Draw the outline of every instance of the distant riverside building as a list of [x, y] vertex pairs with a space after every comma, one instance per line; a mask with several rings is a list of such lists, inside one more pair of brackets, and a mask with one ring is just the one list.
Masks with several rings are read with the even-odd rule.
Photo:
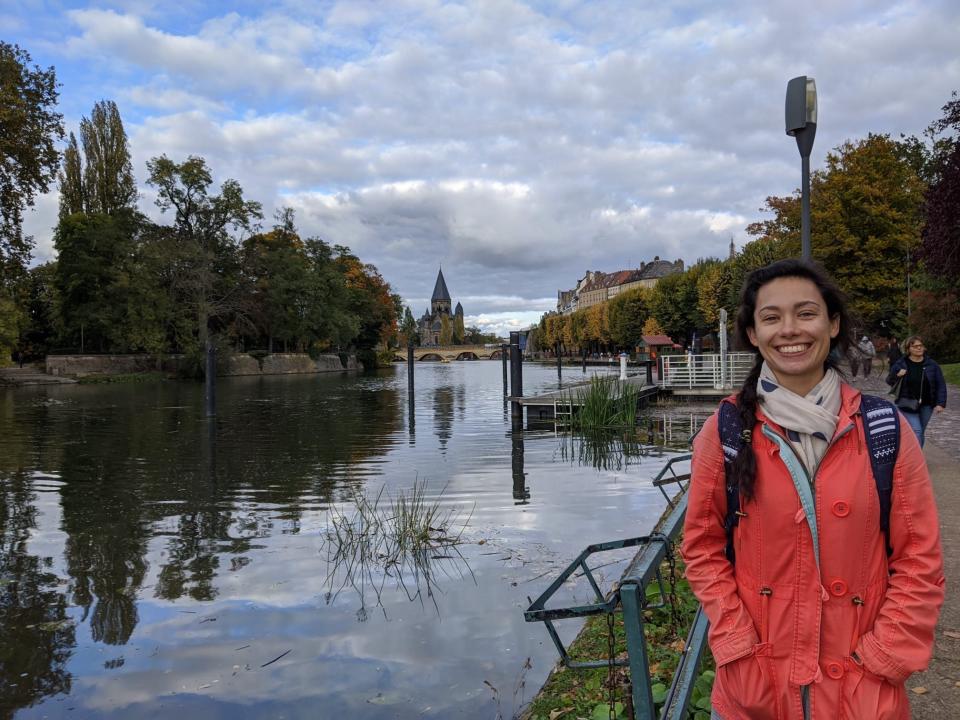
[[675, 273], [684, 272], [684, 263], [680, 258], [674, 262], [662, 260], [657, 256], [649, 263], [641, 263], [640, 267], [634, 270], [623, 270], [611, 273], [588, 270], [572, 290], [558, 290], [557, 312], [566, 315], [581, 309], [607, 301], [621, 292], [640, 287], [652, 288], [662, 277]]
[[451, 314], [451, 306], [452, 300], [440, 268], [431, 300], [431, 306], [418, 321], [418, 328], [421, 346], [435, 346], [440, 345], [440, 338], [443, 325], [443, 318], [446, 317], [452, 329], [459, 319], [461, 328], [464, 312], [462, 305], [459, 301]]

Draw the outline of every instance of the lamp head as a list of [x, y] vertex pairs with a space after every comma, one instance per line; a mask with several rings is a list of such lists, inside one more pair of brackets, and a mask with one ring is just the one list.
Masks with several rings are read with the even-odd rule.
[[817, 94], [814, 77], [800, 76], [789, 80], [787, 88], [785, 106], [785, 132], [791, 136], [796, 136], [797, 132], [805, 129], [808, 124], [817, 125]]

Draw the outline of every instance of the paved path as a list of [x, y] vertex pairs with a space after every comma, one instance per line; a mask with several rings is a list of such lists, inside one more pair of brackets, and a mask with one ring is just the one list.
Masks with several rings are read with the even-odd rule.
[[[926, 444], [924, 450], [931, 476], [938, 505], [947, 584], [946, 598], [937, 629], [934, 656], [929, 669], [925, 672], [912, 676], [908, 681], [914, 720], [943, 720], [960, 717], [960, 387], [948, 386], [948, 406], [943, 413], [933, 417], [926, 431]], [[889, 389], [875, 373], [870, 379], [859, 378], [853, 383], [867, 393], [882, 395]], [[926, 689], [926, 693], [918, 694], [915, 689]]]

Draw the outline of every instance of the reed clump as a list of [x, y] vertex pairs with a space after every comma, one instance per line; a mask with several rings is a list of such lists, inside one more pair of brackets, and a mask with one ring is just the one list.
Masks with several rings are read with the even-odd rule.
[[623, 382], [612, 376], [598, 376], [593, 378], [588, 386], [577, 389], [575, 397], [572, 391], [568, 396], [568, 403], [570, 407], [570, 428], [582, 432], [607, 429], [632, 427], [636, 425], [639, 394], [639, 389], [632, 384]]
[[382, 592], [389, 579], [405, 591], [409, 599], [432, 597], [435, 578], [434, 560], [451, 560], [462, 576], [462, 566], [469, 568], [456, 547], [463, 543], [463, 533], [472, 516], [472, 509], [466, 513], [459, 507], [445, 507], [442, 501], [443, 489], [436, 498], [428, 498], [426, 483], [418, 480], [409, 491], [401, 491], [394, 497], [388, 495], [384, 486], [373, 497], [361, 491], [354, 492], [350, 502], [342, 506], [332, 506], [329, 511], [330, 522], [323, 536], [322, 551], [326, 552], [328, 565], [326, 599], [329, 604], [348, 586], [359, 592], [364, 607], [367, 590], [372, 591], [376, 598], [376, 604], [382, 606]]

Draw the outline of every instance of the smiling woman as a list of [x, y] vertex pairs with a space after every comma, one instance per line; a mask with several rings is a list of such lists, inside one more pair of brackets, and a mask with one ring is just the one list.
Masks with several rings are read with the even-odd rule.
[[[904, 684], [910, 674], [926, 668], [933, 648], [933, 631], [943, 599], [944, 580], [937, 514], [926, 466], [914, 433], [901, 431], [901, 419], [890, 402], [864, 397], [841, 379], [833, 358], [849, 344], [850, 322], [842, 294], [819, 266], [787, 259], [752, 272], [743, 287], [737, 321], [739, 341], [756, 352], [756, 362], [741, 391], [706, 422], [695, 442], [683, 549], [689, 582], [710, 620], [709, 642], [718, 667], [711, 700], [715, 717], [730, 720], [908, 717], [909, 707]], [[892, 458], [882, 471], [879, 458]]]

